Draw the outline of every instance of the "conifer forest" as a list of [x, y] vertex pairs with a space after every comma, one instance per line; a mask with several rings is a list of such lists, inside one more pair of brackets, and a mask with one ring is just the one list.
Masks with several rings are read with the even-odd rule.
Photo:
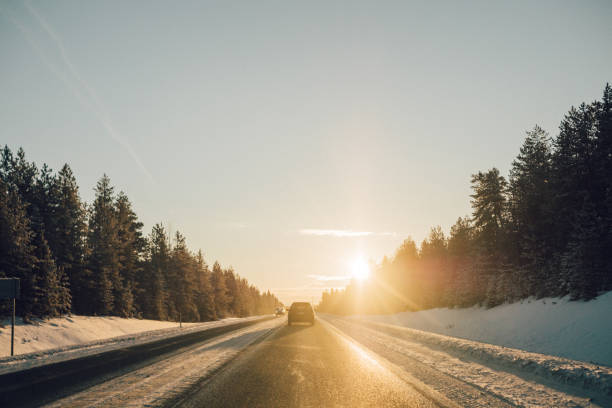
[[[22, 148], [14, 152], [6, 145], [0, 156], [0, 277], [18, 277], [21, 283], [21, 297], [17, 302], [17, 314], [28, 320], [34, 317], [42, 318], [59, 316], [71, 313], [86, 315], [105, 315], [163, 320], [204, 321], [230, 316], [244, 316], [272, 313], [280, 301], [268, 291], [263, 294], [231, 268], [223, 268], [218, 262], [208, 265], [201, 250], [195, 252], [189, 249], [185, 237], [178, 231], [170, 237], [162, 224], [155, 224], [147, 236], [128, 198], [122, 191], [117, 193], [106, 174], [95, 185], [95, 200], [91, 203], [82, 202], [74, 174], [67, 163], [56, 173], [45, 164], [40, 168], [28, 160]], [[10, 311], [9, 301], [0, 301], [0, 315], [8, 315]]]
[[419, 246], [410, 238], [405, 240], [392, 257], [384, 259], [373, 267], [373, 278], [367, 288], [354, 281], [344, 289], [324, 292], [319, 311], [338, 313], [386, 313], [442, 307], [494, 306], [531, 297], [536, 298], [569, 296], [573, 300], [590, 300], [604, 292], [612, 290], [612, 87], [607, 83], [601, 100], [572, 107], [563, 118], [555, 138], [538, 126], [527, 132], [519, 153], [512, 163], [508, 177], [504, 177], [496, 167], [471, 175], [471, 215], [459, 217], [447, 236], [440, 226], [432, 227], [429, 235]]

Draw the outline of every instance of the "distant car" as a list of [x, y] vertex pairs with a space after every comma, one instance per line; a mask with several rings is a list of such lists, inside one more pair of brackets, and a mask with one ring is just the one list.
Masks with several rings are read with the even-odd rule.
[[291, 306], [288, 313], [288, 325], [290, 326], [296, 322], [303, 322], [310, 323], [312, 326], [314, 323], [314, 311], [310, 303], [306, 302], [294, 302]]
[[285, 314], [285, 309], [281, 307], [280, 307], [275, 310], [275, 315], [277, 316], [281, 316]]

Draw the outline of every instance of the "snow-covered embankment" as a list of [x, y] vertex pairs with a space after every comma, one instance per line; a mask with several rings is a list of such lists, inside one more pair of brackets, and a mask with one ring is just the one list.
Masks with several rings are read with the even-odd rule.
[[107, 317], [71, 316], [40, 321], [33, 324], [24, 324], [20, 321], [15, 330], [15, 356], [10, 357], [10, 323], [3, 322], [4, 328], [0, 329], [0, 374], [99, 353], [123, 347], [146, 343], [189, 333], [246, 321], [261, 319], [262, 315], [245, 318], [229, 318], [217, 321], [198, 323], [183, 323], [181, 329], [178, 323], [174, 322]]
[[489, 309], [476, 307], [465, 309], [438, 309], [389, 315], [367, 316], [354, 316], [349, 319], [386, 334], [423, 344], [459, 357], [502, 368], [507, 371], [532, 375], [564, 385], [592, 391], [599, 395], [612, 396], [612, 292], [589, 302], [570, 302], [567, 298], [528, 300], [513, 304], [508, 304]]
[[430, 332], [538, 353], [562, 357], [612, 367], [612, 291], [588, 302], [579, 301], [573, 302], [566, 298], [548, 298], [536, 300], [531, 299], [511, 304], [505, 304], [493, 308], [475, 307], [460, 309], [439, 308], [415, 312], [407, 312], [390, 315], [365, 315], [357, 318]]

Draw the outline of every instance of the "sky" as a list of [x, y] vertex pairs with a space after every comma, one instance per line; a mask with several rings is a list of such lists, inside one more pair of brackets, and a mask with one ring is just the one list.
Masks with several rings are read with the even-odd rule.
[[295, 300], [318, 300], [323, 288], [344, 286], [356, 259], [377, 261], [391, 255], [409, 235], [419, 243], [436, 224], [447, 232], [458, 217], [470, 214], [470, 174], [496, 166], [506, 176], [528, 130], [538, 124], [555, 136], [561, 119], [571, 106], [600, 99], [606, 82], [612, 82], [612, 1], [465, 1], [294, 1], [96, 1], [0, 1], [0, 145], [25, 149], [28, 159], [57, 169], [68, 162], [77, 178], [83, 200], [93, 201], [95, 182], [106, 172], [115, 187], [128, 195], [147, 233], [157, 221], [186, 235], [189, 248], [202, 249], [209, 264], [218, 260], [263, 290], [271, 289], [285, 304]]

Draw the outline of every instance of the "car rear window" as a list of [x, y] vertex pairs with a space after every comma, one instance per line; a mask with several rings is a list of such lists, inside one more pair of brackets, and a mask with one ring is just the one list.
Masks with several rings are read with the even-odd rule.
[[309, 306], [309, 304], [307, 303], [294, 303], [291, 308], [291, 309], [298, 310], [304, 310], [308, 308]]

